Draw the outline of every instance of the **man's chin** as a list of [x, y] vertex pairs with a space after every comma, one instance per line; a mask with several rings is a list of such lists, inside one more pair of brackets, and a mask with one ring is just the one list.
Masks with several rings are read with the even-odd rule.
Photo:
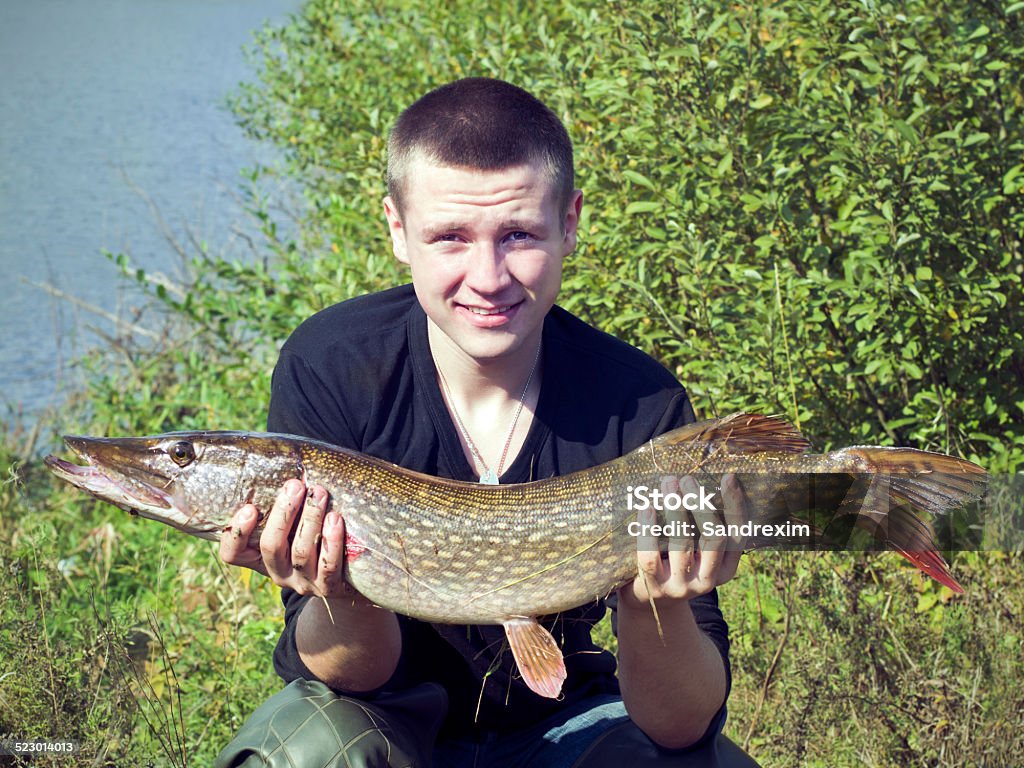
[[477, 332], [469, 334], [454, 334], [449, 336], [456, 346], [475, 361], [481, 364], [486, 364], [503, 360], [516, 353], [526, 341], [516, 334], [505, 332], [488, 332], [484, 334]]

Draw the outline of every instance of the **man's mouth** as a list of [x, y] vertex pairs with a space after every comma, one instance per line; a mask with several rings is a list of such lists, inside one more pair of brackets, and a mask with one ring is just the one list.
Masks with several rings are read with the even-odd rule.
[[507, 305], [490, 309], [486, 308], [466, 306], [467, 310], [474, 314], [485, 316], [501, 314], [512, 309], [516, 305]]
[[471, 327], [479, 329], [490, 329], [505, 328], [518, 314], [520, 310], [525, 304], [525, 300], [493, 306], [474, 304], [464, 304], [460, 303], [456, 305], [456, 310]]

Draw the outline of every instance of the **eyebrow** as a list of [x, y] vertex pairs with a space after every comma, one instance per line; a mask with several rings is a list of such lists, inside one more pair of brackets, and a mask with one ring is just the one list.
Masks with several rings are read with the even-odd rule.
[[[430, 239], [448, 233], [462, 234], [466, 232], [467, 228], [465, 224], [454, 221], [449, 221], [425, 225], [422, 231], [423, 238]], [[501, 221], [498, 228], [505, 231], [518, 231], [539, 232], [545, 228], [545, 222], [540, 220], [532, 221], [524, 219], [514, 218]]]
[[503, 222], [503, 228], [510, 231], [520, 230], [531, 231], [537, 231], [543, 229], [545, 224], [543, 220], [532, 221], [521, 219], [511, 219]]
[[440, 223], [425, 225], [422, 231], [422, 236], [428, 240], [446, 233], [463, 233], [465, 230], [465, 226], [461, 224], [453, 222], [440, 222]]

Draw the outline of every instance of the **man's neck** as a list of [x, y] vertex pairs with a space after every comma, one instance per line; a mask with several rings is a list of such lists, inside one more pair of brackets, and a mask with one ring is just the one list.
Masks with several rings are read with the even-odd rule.
[[431, 350], [439, 375], [439, 386], [458, 433], [468, 462], [479, 477], [489, 470], [500, 475], [513, 463], [526, 439], [540, 395], [542, 373], [539, 359], [540, 333], [507, 356], [479, 362], [468, 355], [432, 324], [427, 327]]

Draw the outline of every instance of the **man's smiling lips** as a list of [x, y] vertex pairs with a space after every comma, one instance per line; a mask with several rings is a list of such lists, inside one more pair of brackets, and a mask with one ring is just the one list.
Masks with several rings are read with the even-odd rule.
[[475, 314], [488, 316], [502, 313], [507, 311], [512, 308], [512, 304], [507, 306], [488, 309], [473, 307], [466, 307], [469, 311]]
[[516, 303], [487, 306], [456, 304], [457, 311], [476, 327], [489, 328], [501, 326], [511, 321], [524, 301], [520, 300]]

